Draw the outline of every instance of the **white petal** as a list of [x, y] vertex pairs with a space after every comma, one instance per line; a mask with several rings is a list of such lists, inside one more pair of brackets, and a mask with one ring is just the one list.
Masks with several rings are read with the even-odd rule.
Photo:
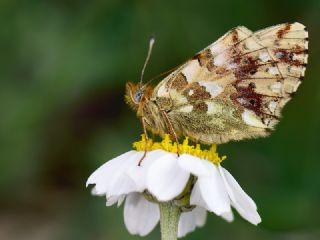
[[207, 214], [205, 209], [204, 209], [200, 207], [196, 207], [196, 208], [189, 212], [185, 212], [181, 214], [179, 221], [178, 230], [178, 238], [184, 237], [184, 236], [193, 231], [197, 228], [195, 227], [202, 227], [205, 223]]
[[107, 194], [107, 193], [112, 186], [116, 183], [123, 174], [125, 169], [138, 159], [141, 154], [140, 152], [134, 151], [130, 151], [128, 152], [123, 154], [111, 160], [104, 164], [100, 167], [89, 177], [87, 181], [87, 185], [92, 184], [96, 184], [95, 189], [95, 193], [98, 194]]
[[246, 194], [237, 182], [229, 172], [225, 169], [220, 166], [219, 165], [219, 169], [222, 176], [228, 192], [230, 198], [232, 202], [232, 204], [242, 217], [251, 223], [255, 225], [256, 225], [261, 222], [261, 219], [257, 211], [257, 209], [256, 205], [252, 199]]
[[234, 220], [234, 216], [232, 210], [229, 212], [224, 213], [220, 216], [228, 222], [232, 222]]
[[182, 238], [183, 237], [187, 234], [195, 230], [196, 229], [196, 225], [194, 215], [192, 211], [188, 212], [185, 212], [181, 214], [179, 221], [178, 228], [178, 232], [177, 234], [178, 238]]
[[107, 207], [114, 205], [116, 203], [117, 203], [117, 207], [121, 206], [121, 205], [125, 199], [125, 195], [121, 195], [119, 196], [115, 196], [107, 197], [106, 206], [109, 206]]
[[119, 198], [119, 196], [110, 196], [112, 197], [107, 197], [106, 206], [108, 206], [108, 207], [113, 205], [118, 202]]
[[210, 174], [210, 168], [208, 167], [211, 163], [209, 161], [201, 159], [197, 157], [187, 154], [183, 154], [179, 157], [178, 162], [180, 167], [187, 171], [196, 176], [209, 176]]
[[150, 168], [147, 177], [147, 186], [149, 191], [160, 201], [168, 201], [173, 199], [181, 193], [185, 187], [190, 175], [189, 173], [179, 167], [175, 154], [168, 153], [155, 161]]
[[86, 187], [87, 186], [90, 184], [96, 184], [101, 178], [101, 177], [105, 176], [105, 173], [109, 173], [110, 172], [110, 168], [114, 168], [119, 163], [118, 160], [123, 161], [125, 161], [137, 152], [135, 151], [129, 151], [115, 158], [108, 161], [93, 172], [89, 177], [86, 183]]
[[190, 204], [192, 205], [201, 206], [201, 207], [206, 209], [210, 211], [209, 208], [204, 200], [203, 200], [198, 181], [197, 181], [194, 186], [191, 194], [190, 200]]
[[207, 217], [207, 213], [206, 209], [205, 209], [201, 207], [197, 207], [193, 210], [194, 212], [194, 213], [196, 221], [196, 226], [199, 227], [203, 227], [205, 224]]
[[103, 196], [106, 194], [102, 193], [102, 194], [97, 192], [96, 187], [93, 187], [91, 190], [91, 194], [95, 196]]
[[120, 207], [124, 201], [126, 196], [127, 195], [121, 195], [118, 199], [117, 207]]
[[132, 193], [127, 196], [125, 203], [124, 210], [124, 221], [126, 226], [128, 230], [131, 234], [137, 234], [141, 236], [145, 236], [152, 231], [159, 221], [160, 217], [160, 213], [158, 205], [150, 202], [145, 199], [142, 194], [136, 193]]
[[129, 169], [134, 166], [137, 166], [139, 162], [143, 155], [143, 152], [135, 152], [135, 154], [125, 161], [122, 162], [117, 169], [114, 169], [113, 179], [109, 179], [109, 189], [107, 189], [107, 194], [108, 196], [119, 195], [127, 194], [131, 192], [136, 192], [138, 191], [137, 186], [133, 180], [129, 177], [127, 173], [128, 169]]
[[[206, 208], [210, 211], [218, 215], [231, 211], [230, 202], [227, 192], [220, 174], [217, 167], [213, 164], [210, 164], [209, 168], [210, 170], [210, 177], [203, 176], [199, 177], [197, 181], [198, 187], [201, 192], [192, 192], [190, 202], [192, 205], [194, 201], [198, 201], [199, 205]], [[201, 201], [199, 202], [199, 196], [195, 197], [200, 193], [202, 199], [205, 203], [205, 205], [201, 204]]]
[[126, 194], [137, 191], [137, 187], [134, 182], [129, 176], [128, 177], [124, 171], [119, 177], [110, 184], [111, 185], [107, 192], [107, 195], [110, 196], [116, 196]]
[[145, 158], [139, 167], [138, 164], [136, 164], [130, 167], [127, 171], [128, 176], [135, 182], [136, 186], [136, 191], [139, 192], [143, 192], [147, 187], [146, 178], [147, 180], [147, 173], [152, 165], [155, 161], [156, 159], [161, 158], [168, 154], [168, 153], [162, 150], [153, 150], [155, 151], [148, 152]]

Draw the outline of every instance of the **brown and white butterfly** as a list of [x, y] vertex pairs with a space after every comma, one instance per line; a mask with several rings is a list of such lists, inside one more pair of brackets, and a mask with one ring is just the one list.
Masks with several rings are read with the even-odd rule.
[[171, 134], [176, 140], [181, 136], [187, 136], [194, 141], [209, 144], [217, 144], [237, 140], [266, 136], [272, 131], [279, 120], [282, 108], [293, 96], [304, 77], [308, 55], [308, 33], [304, 25], [297, 23], [284, 23], [254, 32], [242, 26], [236, 27], [228, 32], [218, 40], [201, 51], [166, 77], [154, 88], [149, 85], [126, 83], [126, 97], [127, 101], [141, 119], [145, 134], [147, 129], [154, 133], [162, 136], [167, 133]]

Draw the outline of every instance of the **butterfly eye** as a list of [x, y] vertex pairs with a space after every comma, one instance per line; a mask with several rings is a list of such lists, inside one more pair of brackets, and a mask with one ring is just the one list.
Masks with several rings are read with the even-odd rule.
[[143, 95], [143, 91], [140, 89], [138, 89], [135, 94], [134, 97], [134, 101], [135, 103], [139, 103], [140, 102]]

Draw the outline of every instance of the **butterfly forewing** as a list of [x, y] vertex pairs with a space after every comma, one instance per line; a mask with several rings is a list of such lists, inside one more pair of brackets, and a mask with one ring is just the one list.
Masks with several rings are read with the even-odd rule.
[[160, 108], [166, 111], [177, 133], [205, 143], [218, 143], [268, 135], [279, 120], [282, 108], [290, 99], [293, 93], [295, 93], [303, 78], [307, 62], [308, 34], [302, 24], [296, 23], [291, 24], [286, 23], [261, 30], [254, 33], [244, 27], [238, 27], [231, 30], [214, 43], [200, 52], [159, 83], [155, 89], [152, 97], [158, 104]]

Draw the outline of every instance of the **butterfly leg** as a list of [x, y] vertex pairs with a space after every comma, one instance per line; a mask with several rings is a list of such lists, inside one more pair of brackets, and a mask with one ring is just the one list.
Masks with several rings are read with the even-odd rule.
[[194, 140], [193, 143], [194, 147], [196, 148], [199, 143], [199, 140]]
[[[161, 111], [161, 112], [164, 117], [166, 121], [168, 126], [168, 130], [170, 133], [171, 134], [172, 134], [175, 140], [175, 141], [177, 144], [179, 146], [179, 141], [176, 133], [170, 120], [169, 119], [169, 118], [166, 112], [165, 111]], [[177, 149], [177, 153], [178, 157], [180, 156], [179, 149], [179, 148], [178, 146]]]
[[145, 143], [145, 147], [143, 156], [141, 158], [138, 163], [138, 167], [139, 165], [140, 167], [142, 162], [146, 156], [148, 148], [147, 146], [148, 144], [148, 138], [145, 122], [145, 118], [143, 117], [141, 117], [141, 121], [144, 133]]

